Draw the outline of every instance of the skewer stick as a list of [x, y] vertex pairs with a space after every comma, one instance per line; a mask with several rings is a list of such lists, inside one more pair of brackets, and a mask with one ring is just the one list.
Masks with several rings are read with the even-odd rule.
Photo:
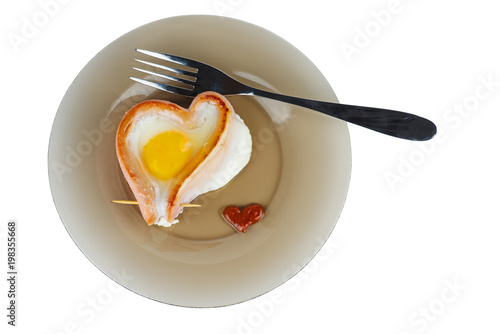
[[[139, 205], [137, 201], [125, 200], [111, 200], [111, 202], [119, 204], [135, 205]], [[179, 206], [184, 207], [201, 207], [201, 205], [200, 204], [184, 203]]]
[[183, 203], [179, 205], [182, 207], [201, 207], [201, 205], [199, 204], [187, 203]]
[[125, 204], [138, 205], [138, 202], [137, 201], [125, 200], [111, 200], [111, 202], [119, 204]]

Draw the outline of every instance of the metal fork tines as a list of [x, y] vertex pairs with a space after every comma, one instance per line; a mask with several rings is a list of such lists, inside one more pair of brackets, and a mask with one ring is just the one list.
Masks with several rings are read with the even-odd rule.
[[[186, 96], [194, 96], [198, 93], [195, 92], [195, 85], [197, 81], [196, 73], [198, 73], [197, 62], [182, 58], [177, 56], [140, 49], [135, 50], [141, 53], [161, 60], [168, 61], [164, 64], [159, 64], [140, 59], [136, 59], [134, 60], [151, 68], [162, 70], [160, 71], [154, 71], [137, 67], [132, 67], [135, 70], [149, 75], [146, 79], [135, 77], [129, 77], [134, 81], [165, 91]], [[153, 77], [169, 80], [166, 82], [161, 82], [153, 81]]]

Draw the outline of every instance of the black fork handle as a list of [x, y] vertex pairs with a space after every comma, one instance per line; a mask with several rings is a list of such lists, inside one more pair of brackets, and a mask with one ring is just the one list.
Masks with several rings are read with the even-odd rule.
[[283, 95], [258, 89], [251, 87], [245, 94], [273, 99], [314, 110], [363, 127], [391, 136], [404, 139], [418, 141], [425, 141], [433, 138], [437, 131], [436, 125], [429, 120], [416, 115], [393, 110], [360, 106], [348, 105], [337, 103], [318, 101]]

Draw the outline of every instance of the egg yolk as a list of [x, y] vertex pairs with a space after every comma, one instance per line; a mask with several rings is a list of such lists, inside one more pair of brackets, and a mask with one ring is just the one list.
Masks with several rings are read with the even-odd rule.
[[144, 163], [153, 176], [162, 180], [167, 180], [176, 176], [187, 163], [191, 155], [192, 145], [184, 135], [177, 132], [170, 131], [158, 134], [149, 140], [143, 148], [142, 157]]

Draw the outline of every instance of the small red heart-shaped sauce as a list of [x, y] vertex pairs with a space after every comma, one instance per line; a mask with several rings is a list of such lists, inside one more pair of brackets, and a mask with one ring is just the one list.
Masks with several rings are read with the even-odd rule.
[[265, 213], [265, 210], [263, 206], [259, 204], [252, 204], [245, 207], [229, 206], [224, 209], [222, 213], [223, 218], [238, 231], [245, 233], [249, 226], [250, 226], [261, 220]]

